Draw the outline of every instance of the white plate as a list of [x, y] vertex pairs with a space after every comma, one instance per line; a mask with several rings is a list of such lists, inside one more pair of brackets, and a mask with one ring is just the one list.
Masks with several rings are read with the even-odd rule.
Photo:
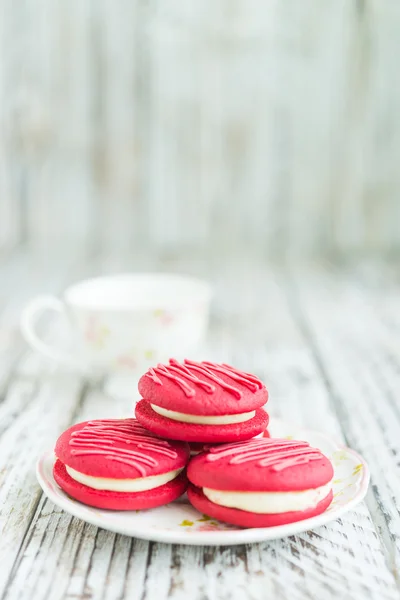
[[313, 446], [319, 448], [332, 460], [335, 471], [333, 483], [334, 499], [327, 511], [320, 515], [295, 523], [267, 528], [243, 529], [222, 523], [199, 513], [188, 502], [185, 496], [166, 506], [149, 510], [137, 511], [108, 511], [89, 507], [72, 499], [61, 490], [53, 478], [52, 471], [54, 460], [54, 452], [48, 452], [41, 457], [37, 465], [37, 478], [44, 492], [50, 500], [70, 514], [96, 526], [118, 533], [153, 541], [194, 545], [231, 545], [264, 541], [284, 537], [315, 528], [336, 519], [362, 501], [367, 491], [369, 480], [369, 469], [365, 461], [354, 451], [339, 444], [333, 439], [320, 433], [302, 429], [279, 420], [272, 420], [269, 429], [273, 437], [292, 437], [307, 441]]

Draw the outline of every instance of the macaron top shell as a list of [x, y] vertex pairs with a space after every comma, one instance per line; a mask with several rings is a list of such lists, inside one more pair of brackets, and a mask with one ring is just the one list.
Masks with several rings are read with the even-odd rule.
[[171, 358], [168, 365], [159, 365], [148, 370], [139, 380], [138, 389], [144, 399], [151, 403], [166, 409], [188, 414], [199, 415], [224, 415], [237, 414], [252, 411], [264, 405], [268, 399], [268, 392], [264, 384], [254, 375], [240, 371], [228, 365], [208, 362], [198, 362], [185, 359], [183, 363]]
[[234, 491], [265, 491], [274, 492], [299, 491], [317, 488], [327, 484], [333, 479], [333, 468], [331, 462], [320, 450], [313, 448], [306, 442], [285, 439], [261, 438], [246, 441], [214, 446], [208, 451], [194, 457], [189, 464], [187, 474], [190, 481], [198, 487]]
[[55, 451], [56, 456], [67, 466], [89, 476], [122, 479], [133, 479], [157, 475], [184, 467], [189, 459], [190, 453], [188, 444], [184, 442], [162, 440], [148, 431], [135, 419], [109, 419], [88, 421], [72, 426], [61, 435], [56, 444]]

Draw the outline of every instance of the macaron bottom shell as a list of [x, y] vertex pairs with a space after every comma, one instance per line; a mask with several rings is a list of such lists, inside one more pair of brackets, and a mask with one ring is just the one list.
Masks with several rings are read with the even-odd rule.
[[146, 400], [142, 399], [136, 406], [135, 410], [135, 414], [138, 421], [151, 432], [168, 439], [192, 442], [217, 443], [223, 443], [248, 440], [265, 431], [269, 421], [268, 414], [261, 408], [256, 410], [255, 416], [251, 419], [247, 421], [239, 423], [226, 425], [206, 425], [186, 423], [173, 420], [160, 415], [154, 411]]
[[295, 522], [310, 518], [318, 515], [322, 513], [328, 508], [332, 501], [333, 495], [332, 491], [314, 507], [303, 511], [298, 511], [275, 514], [263, 514], [248, 512], [243, 510], [221, 506], [210, 501], [204, 494], [201, 488], [189, 484], [187, 495], [190, 502], [198, 511], [220, 521], [245, 528], [258, 528], [278, 526]]
[[67, 472], [64, 463], [57, 459], [54, 466], [53, 471], [54, 478], [59, 486], [72, 498], [84, 504], [102, 509], [117, 510], [139, 510], [153, 508], [167, 504], [177, 499], [186, 491], [188, 483], [184, 472], [180, 473], [176, 478], [169, 482], [153, 489], [141, 492], [119, 492], [93, 489], [71, 478]]

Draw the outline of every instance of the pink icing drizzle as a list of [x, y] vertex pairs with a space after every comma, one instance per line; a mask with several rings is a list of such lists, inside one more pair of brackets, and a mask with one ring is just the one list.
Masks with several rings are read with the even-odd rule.
[[[154, 436], [146, 430], [134, 419], [112, 420], [98, 420], [88, 422], [83, 428], [72, 433], [68, 444], [72, 446], [71, 455], [79, 456], [86, 455], [103, 455], [107, 459], [135, 467], [140, 474], [144, 477], [147, 473], [146, 467], [152, 468], [158, 466], [157, 459], [139, 450], [154, 452], [172, 458], [177, 458], [177, 452], [171, 448], [169, 443]], [[126, 448], [116, 447], [117, 442], [126, 444]]]
[[318, 460], [322, 458], [321, 452], [311, 447], [306, 442], [281, 439], [259, 439], [257, 440], [227, 444], [217, 447], [212, 447], [207, 455], [206, 460], [213, 462], [226, 457], [231, 457], [228, 464], [240, 464], [252, 461], [257, 461], [257, 466], [266, 467], [270, 467], [274, 471], [280, 471], [293, 466], [307, 463], [314, 460]]
[[245, 387], [254, 393], [263, 388], [263, 384], [255, 375], [240, 371], [226, 364], [217, 364], [206, 361], [202, 362], [197, 362], [185, 359], [183, 363], [179, 363], [176, 359], [170, 359], [169, 365], [164, 365], [160, 364], [150, 369], [145, 375], [159, 385], [164, 385], [159, 376], [163, 376], [177, 384], [187, 397], [192, 397], [196, 394], [195, 386], [201, 387], [207, 394], [213, 394], [216, 390], [216, 386], [200, 378], [199, 375], [203, 375], [237, 398], [242, 399], [242, 392], [236, 387], [228, 383], [218, 375], [219, 373], [228, 377], [233, 381], [238, 383]]

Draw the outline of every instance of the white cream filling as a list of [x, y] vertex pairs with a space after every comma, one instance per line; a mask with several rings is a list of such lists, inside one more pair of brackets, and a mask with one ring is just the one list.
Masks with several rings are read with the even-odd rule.
[[182, 468], [159, 475], [139, 478], [135, 479], [120, 479], [104, 478], [89, 476], [73, 469], [69, 466], [65, 465], [67, 471], [71, 478], [93, 489], [102, 490], [122, 492], [140, 492], [150, 490], [160, 486], [174, 479], [183, 469]]
[[208, 499], [214, 503], [222, 506], [244, 510], [250, 512], [264, 514], [277, 514], [294, 511], [301, 511], [316, 507], [319, 502], [327, 496], [331, 488], [331, 481], [328, 484], [314, 489], [292, 492], [249, 492], [223, 491], [207, 488], [203, 488], [203, 493]]
[[202, 424], [215, 425], [219, 425], [239, 423], [247, 421], [251, 419], [255, 416], [255, 411], [237, 414], [217, 416], [213, 416], [195, 415], [177, 412], [165, 409], [155, 405], [151, 404], [152, 409], [157, 413], [163, 416], [173, 420], [188, 423]]

